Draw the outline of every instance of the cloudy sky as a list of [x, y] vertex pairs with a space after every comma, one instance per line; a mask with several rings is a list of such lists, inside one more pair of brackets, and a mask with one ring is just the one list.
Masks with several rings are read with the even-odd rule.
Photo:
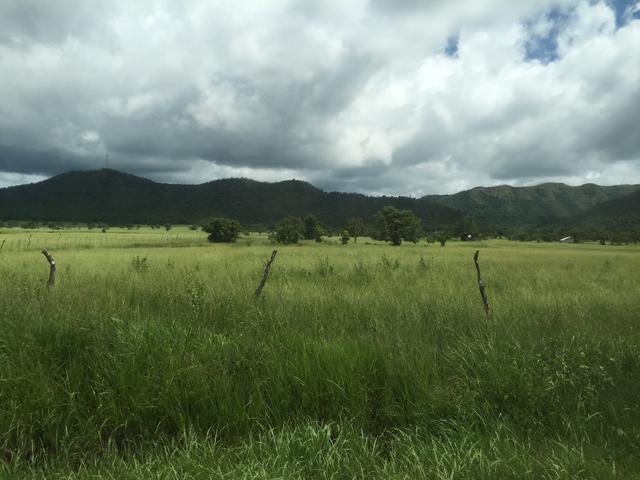
[[0, 0], [0, 186], [31, 182], [72, 169], [103, 168], [107, 152], [111, 167], [161, 181], [189, 184], [238, 175], [261, 180], [303, 179], [327, 190], [413, 195], [453, 192], [479, 185], [529, 185], [553, 180], [569, 183], [640, 183], [640, 0], [255, 0], [246, 2], [201, 0]]

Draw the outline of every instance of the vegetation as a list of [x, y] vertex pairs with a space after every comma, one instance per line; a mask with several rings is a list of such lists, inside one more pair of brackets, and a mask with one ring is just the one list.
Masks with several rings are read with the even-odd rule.
[[304, 228], [303, 235], [304, 239], [311, 240], [321, 241], [322, 233], [322, 228], [316, 217], [312, 214], [308, 214], [303, 218]]
[[357, 217], [353, 217], [348, 220], [345, 226], [345, 230], [350, 234], [350, 236], [354, 238], [354, 243], [357, 243], [357, 239], [367, 233], [367, 227], [365, 223], [362, 218]]
[[[559, 227], [565, 225], [580, 217], [582, 222], [588, 222], [590, 218], [599, 219], [614, 219], [619, 217], [615, 202], [603, 208], [604, 212], [598, 209], [598, 205], [619, 199], [626, 212], [635, 216], [636, 224], [640, 222], [640, 185], [601, 186], [590, 184], [574, 187], [556, 183], [549, 183], [530, 187], [513, 187], [506, 185], [494, 187], [480, 187], [450, 195], [428, 195], [424, 199], [462, 211], [474, 218], [476, 222], [485, 226], [494, 225], [504, 227], [527, 226], [542, 226], [556, 221]], [[629, 196], [636, 191], [636, 197]]]
[[420, 220], [412, 211], [407, 209], [401, 211], [391, 206], [385, 206], [376, 216], [376, 238], [382, 240], [389, 242], [393, 245], [398, 246], [404, 240], [416, 243], [422, 237], [422, 228]]
[[440, 244], [441, 247], [445, 247], [447, 241], [451, 239], [453, 235], [452, 234], [451, 232], [444, 230], [446, 231], [440, 231], [436, 232], [432, 235], [432, 239]]
[[280, 244], [297, 244], [304, 236], [305, 225], [299, 218], [291, 217], [286, 217], [278, 222], [274, 227], [274, 228], [270, 235], [271, 240]]
[[202, 230], [208, 233], [208, 241], [216, 243], [232, 243], [236, 241], [243, 229], [242, 225], [236, 220], [218, 217], [209, 220]]
[[[18, 478], [571, 478], [636, 478], [640, 469], [640, 338], [637, 327], [640, 256], [638, 247], [520, 243], [504, 241], [450, 242], [447, 249], [429, 247], [424, 242], [393, 248], [370, 239], [338, 249], [336, 238], [319, 244], [302, 240], [300, 247], [280, 247], [262, 299], [254, 300], [253, 292], [262, 275], [263, 262], [272, 249], [265, 237], [252, 235], [231, 245], [210, 245], [202, 233], [176, 226], [171, 231], [111, 229], [106, 234], [87, 230], [0, 230], [7, 243], [0, 253], [0, 277], [13, 280], [0, 283], [0, 397], [0, 441], [3, 472]], [[493, 312], [486, 318], [478, 297], [472, 255], [480, 247], [482, 271]], [[55, 290], [47, 291], [48, 266], [38, 249], [48, 244], [59, 266]]]
[[262, 230], [287, 216], [301, 217], [312, 213], [323, 226], [340, 229], [350, 217], [361, 217], [368, 223], [372, 221], [374, 214], [388, 204], [400, 209], [412, 209], [423, 221], [424, 225], [433, 228], [451, 224], [462, 216], [460, 212], [426, 200], [403, 197], [373, 197], [350, 193], [325, 192], [305, 182], [291, 180], [277, 183], [259, 182], [247, 179], [223, 179], [199, 185], [177, 185], [163, 184], [111, 170], [87, 172], [69, 172], [35, 184], [0, 189], [0, 219], [11, 220], [106, 223], [114, 225], [139, 224], [201, 224], [211, 217], [235, 218], [244, 225], [255, 230]]

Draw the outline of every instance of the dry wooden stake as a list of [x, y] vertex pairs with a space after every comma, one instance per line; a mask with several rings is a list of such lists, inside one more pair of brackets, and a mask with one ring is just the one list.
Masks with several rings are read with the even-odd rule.
[[479, 249], [475, 253], [473, 258], [475, 265], [477, 273], [477, 280], [480, 293], [486, 315], [490, 314], [489, 313], [489, 305], [487, 297], [485, 292], [485, 288], [483, 283], [481, 279], [481, 275], [478, 261], [479, 253]]
[[49, 278], [46, 286], [50, 289], [54, 287], [56, 275], [56, 264], [53, 258], [45, 248], [42, 252], [45, 257], [49, 263], [50, 267], [50, 271]]
[[255, 292], [255, 297], [259, 297], [266, 283], [268, 276], [270, 268], [276, 256], [278, 250], [274, 250], [272, 253], [265, 266], [263, 277], [258, 287]]

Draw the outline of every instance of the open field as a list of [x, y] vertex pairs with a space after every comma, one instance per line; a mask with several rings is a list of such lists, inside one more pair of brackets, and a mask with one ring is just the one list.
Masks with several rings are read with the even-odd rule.
[[[503, 241], [391, 247], [362, 239], [343, 247], [335, 241], [280, 247], [262, 298], [252, 297], [272, 248], [264, 237], [254, 236], [232, 245], [208, 245], [204, 233], [177, 227], [170, 230], [0, 231], [0, 321], [0, 464], [7, 478], [447, 478], [640, 478], [640, 247], [519, 243]], [[492, 312], [485, 318], [478, 292], [472, 255], [477, 248]], [[59, 263], [55, 289], [47, 291], [48, 264], [40, 252], [46, 245]]]

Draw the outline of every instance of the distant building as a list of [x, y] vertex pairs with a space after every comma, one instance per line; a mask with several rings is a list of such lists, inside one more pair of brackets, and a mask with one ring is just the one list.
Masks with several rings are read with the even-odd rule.
[[562, 243], [574, 243], [574, 239], [572, 236], [569, 236], [562, 238], [559, 240], [561, 244]]

